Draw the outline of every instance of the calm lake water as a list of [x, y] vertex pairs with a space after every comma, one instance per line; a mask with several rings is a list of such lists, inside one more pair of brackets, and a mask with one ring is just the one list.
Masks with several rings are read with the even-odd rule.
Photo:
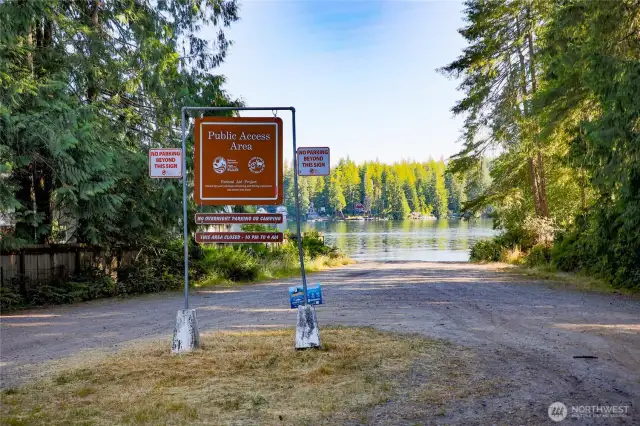
[[[475, 241], [493, 236], [492, 221], [488, 219], [476, 219], [469, 221], [454, 219], [436, 220], [372, 221], [312, 222], [306, 222], [301, 225], [304, 232], [314, 229], [324, 233], [326, 242], [339, 248], [355, 259], [361, 261], [413, 260], [426, 261], [468, 261], [470, 248]], [[288, 227], [295, 232], [295, 222], [291, 222]]]

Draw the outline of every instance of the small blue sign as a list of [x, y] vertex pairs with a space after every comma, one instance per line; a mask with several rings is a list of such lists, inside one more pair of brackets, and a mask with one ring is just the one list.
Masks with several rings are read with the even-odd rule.
[[[303, 286], [296, 286], [292, 287], [289, 287], [290, 301], [290, 305], [292, 309], [304, 304], [304, 293]], [[322, 298], [322, 293], [320, 284], [316, 284], [315, 286], [307, 286], [307, 300], [310, 305], [319, 305], [323, 303]]]

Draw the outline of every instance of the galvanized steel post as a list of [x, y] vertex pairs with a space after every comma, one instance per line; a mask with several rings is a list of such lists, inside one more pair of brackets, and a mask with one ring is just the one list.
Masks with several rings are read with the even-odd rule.
[[181, 120], [182, 142], [182, 154], [183, 194], [183, 223], [184, 245], [184, 287], [185, 309], [188, 309], [188, 235], [187, 212], [187, 170], [186, 165], [187, 161], [186, 144], [185, 113], [185, 109], [184, 106], [181, 110]]
[[293, 148], [293, 162], [294, 186], [296, 214], [296, 223], [298, 247], [301, 269], [301, 274], [303, 283], [304, 297], [304, 305], [307, 305], [308, 301], [307, 290], [306, 275], [304, 263], [304, 256], [300, 221], [301, 219], [298, 189], [298, 169], [297, 158], [296, 135], [295, 108], [291, 107], [292, 117]]

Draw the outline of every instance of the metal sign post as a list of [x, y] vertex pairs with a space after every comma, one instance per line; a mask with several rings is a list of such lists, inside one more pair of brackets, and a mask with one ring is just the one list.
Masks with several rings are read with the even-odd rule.
[[298, 175], [297, 170], [298, 168], [296, 150], [297, 152], [296, 141], [296, 132], [295, 109], [291, 109], [292, 114], [293, 144], [293, 157], [294, 165], [293, 169], [294, 183], [294, 193], [296, 212], [296, 219], [297, 237], [302, 279], [304, 292], [304, 305], [306, 306], [308, 302], [307, 288], [306, 275], [304, 263], [303, 245], [302, 241], [301, 228], [299, 196], [298, 185]]
[[[295, 107], [181, 107], [181, 114], [183, 195], [184, 272], [184, 309], [178, 312], [174, 334], [172, 352], [176, 353], [189, 351], [199, 346], [199, 333], [194, 309], [189, 309], [189, 281], [188, 272], [189, 268], [188, 253], [187, 193], [186, 146], [186, 111], [283, 111], [290, 110], [292, 115], [292, 129], [294, 174], [294, 191], [296, 211], [296, 220], [297, 240], [304, 294], [304, 304], [298, 312], [298, 322], [296, 340], [296, 348], [318, 347], [320, 343], [315, 312], [308, 304], [307, 288], [300, 220], [300, 211], [298, 189], [297, 157]], [[227, 204], [234, 204], [231, 200]], [[282, 187], [277, 190], [282, 191]]]

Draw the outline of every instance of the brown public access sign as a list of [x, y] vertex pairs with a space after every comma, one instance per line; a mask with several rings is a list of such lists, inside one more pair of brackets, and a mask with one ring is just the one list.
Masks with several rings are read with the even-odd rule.
[[195, 222], [200, 225], [213, 224], [275, 224], [283, 223], [283, 214], [257, 213], [196, 213], [195, 218]]
[[283, 242], [283, 233], [279, 232], [197, 232], [195, 235], [195, 239], [197, 243], [264, 243]]
[[277, 117], [204, 117], [195, 119], [194, 137], [195, 141], [194, 169], [195, 175], [195, 191], [194, 198], [197, 204], [204, 205], [267, 205], [282, 204], [283, 192], [283, 121]]

